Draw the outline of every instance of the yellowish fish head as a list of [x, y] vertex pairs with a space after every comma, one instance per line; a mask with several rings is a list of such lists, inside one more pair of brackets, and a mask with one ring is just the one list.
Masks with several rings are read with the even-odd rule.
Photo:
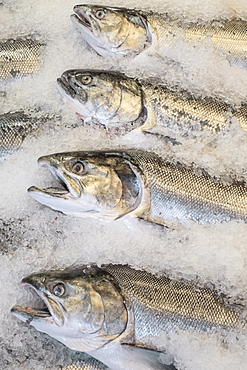
[[63, 188], [54, 188], [40, 189], [36, 187], [29, 188], [29, 194], [38, 201], [54, 209], [69, 215], [83, 217], [90, 215], [93, 216], [104, 216], [114, 218], [118, 218], [137, 209], [141, 202], [143, 194], [143, 183], [141, 170], [131, 163], [131, 159], [123, 152], [99, 151], [101, 152], [82, 152], [60, 153], [41, 157], [38, 161], [40, 165], [48, 168], [58, 180]]
[[115, 339], [124, 332], [128, 319], [128, 313], [121, 290], [110, 275], [94, 265], [60, 271], [53, 271], [30, 275], [22, 280], [22, 284], [35, 290], [35, 291], [41, 299], [44, 307], [39, 309], [31, 307], [24, 308], [18, 305], [14, 306], [11, 311], [17, 317], [23, 321], [33, 326], [38, 330], [46, 333], [73, 349], [87, 352], [98, 349], [110, 341]]
[[103, 56], [138, 54], [151, 44], [152, 38], [151, 34], [149, 31], [145, 15], [140, 12], [123, 8], [111, 7], [107, 7], [99, 5], [86, 5], [82, 4], [74, 7], [74, 13], [71, 17], [72, 21], [77, 29], [79, 30], [86, 41], [97, 53]]

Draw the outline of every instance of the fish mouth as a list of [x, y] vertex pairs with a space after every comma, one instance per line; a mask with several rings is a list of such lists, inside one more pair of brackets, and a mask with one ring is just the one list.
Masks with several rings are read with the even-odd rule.
[[81, 25], [86, 28], [93, 33], [93, 29], [91, 21], [88, 15], [79, 8], [76, 5], [73, 10], [75, 14], [74, 14], [71, 16], [73, 20], [77, 22]]
[[63, 309], [61, 305], [57, 302], [41, 288], [36, 284], [35, 280], [32, 279], [32, 277], [27, 277], [22, 280], [22, 286], [28, 287], [34, 290], [35, 292], [41, 300], [38, 304], [44, 306], [40, 308], [30, 307], [23, 307], [19, 305], [15, 305], [11, 310], [14, 315], [23, 321], [34, 326], [38, 329], [38, 326], [45, 324], [56, 324], [57, 326], [61, 326], [64, 324], [65, 320]]
[[102, 30], [99, 22], [91, 16], [87, 14], [88, 8], [88, 6], [75, 6], [73, 10], [76, 13], [71, 15], [71, 20], [75, 27], [81, 32], [82, 36], [85, 40], [99, 55], [104, 56], [115, 55], [115, 50], [113, 53], [110, 46], [110, 48], [106, 45], [103, 36], [103, 42], [101, 39], [101, 34]]
[[71, 104], [81, 116], [82, 117], [86, 117], [91, 116], [89, 112], [86, 111], [84, 105], [86, 104], [87, 100], [88, 99], [87, 94], [84, 90], [85, 89], [80, 89], [79, 93], [77, 92], [76, 87], [73, 86], [73, 81], [72, 83], [71, 78], [73, 78], [73, 73], [71, 76], [70, 73], [74, 71], [67, 71], [62, 74], [60, 78], [57, 79], [57, 84], [58, 90], [61, 95], [65, 100], [67, 102]]
[[77, 98], [76, 97], [76, 92], [70, 84], [67, 76], [64, 72], [61, 77], [57, 79], [58, 87], [61, 94], [61, 95], [65, 95], [64, 94], [71, 97], [73, 99]]
[[27, 320], [30, 321], [30, 319], [34, 320], [34, 317], [40, 317], [42, 318], [51, 317], [51, 314], [47, 307], [42, 309], [38, 308], [31, 307], [27, 307], [25, 308], [19, 305], [15, 305], [11, 310], [11, 311], [14, 315], [15, 313], [26, 317]]
[[40, 197], [46, 197], [50, 198], [52, 197], [56, 198], [71, 199], [76, 199], [80, 197], [83, 190], [79, 183], [76, 179], [71, 176], [64, 170], [51, 160], [49, 156], [45, 157], [40, 157], [38, 160], [38, 164], [43, 167], [45, 167], [49, 169], [53, 175], [58, 181], [62, 187], [50, 187], [43, 189], [33, 186], [28, 189], [28, 191], [33, 198]]
[[37, 308], [28, 306], [29, 307], [23, 307], [19, 305], [15, 305], [11, 310], [12, 313], [17, 317], [23, 321], [30, 324], [32, 321], [32, 325], [35, 321], [39, 321], [42, 320], [52, 322], [53, 320], [53, 313], [50, 305], [50, 307], [46, 304], [46, 299], [43, 293], [39, 292], [32, 284], [29, 284], [23, 281], [22, 282], [22, 286], [29, 287], [33, 289], [39, 298], [41, 298], [40, 302], [41, 303], [39, 304], [44, 306], [42, 307]]

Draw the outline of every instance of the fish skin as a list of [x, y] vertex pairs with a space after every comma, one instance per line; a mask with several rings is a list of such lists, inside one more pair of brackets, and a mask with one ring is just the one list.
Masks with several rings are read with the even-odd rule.
[[74, 13], [71, 17], [74, 24], [79, 30], [83, 37], [96, 52], [102, 56], [115, 55], [137, 55], [147, 49], [150, 54], [159, 52], [161, 47], [171, 47], [179, 40], [186, 42], [194, 41], [198, 43], [210, 39], [212, 46], [217, 50], [224, 53], [230, 64], [238, 66], [247, 69], [247, 21], [235, 19], [234, 20], [202, 24], [196, 23], [184, 23], [172, 20], [166, 15], [153, 12], [146, 12], [139, 10], [88, 4], [74, 6]]
[[8, 112], [0, 115], [0, 159], [2, 160], [7, 155], [11, 154], [17, 150], [21, 147], [25, 139], [30, 136], [41, 132], [45, 127], [52, 126], [54, 121], [60, 121], [62, 116], [56, 115], [51, 115], [39, 109], [27, 109], [26, 111], [22, 111]]
[[0, 42], [0, 82], [6, 79], [10, 79], [23, 76], [34, 73], [38, 71], [41, 65], [41, 56], [45, 45], [29, 38], [18, 38], [16, 39], [10, 39], [4, 42]]
[[247, 130], [247, 118], [246, 120], [247, 114], [247, 107], [246, 105], [242, 105], [239, 110], [236, 111], [235, 115], [237, 119], [240, 124], [242, 129]]
[[238, 331], [245, 322], [236, 308], [225, 303], [216, 291], [197, 286], [191, 282], [172, 280], [165, 276], [156, 276], [145, 271], [133, 269], [125, 265], [104, 265], [100, 268], [95, 265], [85, 266], [30, 275], [21, 281], [24, 285], [35, 289], [48, 308], [49, 312], [45, 309], [25, 308], [14, 306], [11, 311], [17, 317], [33, 326], [38, 330], [46, 333], [73, 349], [89, 353], [102, 361], [113, 369], [173, 369], [172, 365], [157, 366], [158, 364], [148, 367], [136, 367], [125, 354], [125, 350], [129, 351], [135, 348], [142, 353], [142, 348], [157, 351], [157, 339], [161, 335], [190, 330], [208, 333], [217, 333], [224, 335]]
[[[108, 272], [117, 282], [134, 307], [135, 315], [135, 336], [137, 345], [142, 345], [145, 340], [144, 338], [149, 335], [156, 336], [161, 328], [166, 331], [186, 330], [192, 328], [198, 331], [205, 331], [217, 328], [221, 330], [233, 328], [239, 323], [238, 313], [233, 310], [224, 307], [217, 297], [217, 293], [206, 288], [200, 288], [188, 282], [172, 280], [164, 276], [155, 276], [142, 270], [135, 270], [126, 266], [112, 265], [102, 267], [103, 271]], [[174, 327], [170, 328], [171, 320]], [[165, 312], [168, 314], [164, 320]]]
[[[105, 370], [109, 369], [110, 370], [110, 368], [106, 366], [101, 362], [92, 357], [90, 359], [83, 361], [81, 361], [63, 368], [63, 370]], [[165, 370], [176, 370], [174, 366], [170, 365], [166, 365], [162, 368]]]
[[[231, 120], [235, 117], [239, 120], [240, 126], [247, 131], [247, 121], [246, 106], [243, 105], [240, 110], [234, 110], [229, 104], [209, 98], [199, 99], [192, 96], [191, 94], [183, 92], [175, 92], [162, 85], [154, 85], [146, 81], [139, 81], [133, 78], [129, 78], [122, 74], [115, 72], [92, 70], [66, 70], [57, 80], [59, 92], [77, 111], [86, 120], [94, 120], [103, 124], [109, 127], [126, 127], [126, 131], [133, 131], [138, 132], [142, 131], [155, 134], [165, 135], [170, 134], [169, 130], [175, 133], [179, 133], [183, 136], [191, 135], [197, 131], [207, 131], [215, 134], [221, 132], [228, 127]], [[87, 77], [91, 79], [90, 83], [85, 84], [83, 79]]]
[[28, 114], [24, 113], [24, 111], [19, 111], [15, 112], [10, 112], [0, 115], [0, 158], [12, 153], [20, 148], [25, 138], [38, 129], [37, 119], [35, 123], [35, 118]]
[[81, 361], [79, 361], [63, 368], [62, 370], [105, 370], [110, 369], [94, 358], [92, 357], [89, 358], [89, 359]]
[[29, 192], [32, 197], [42, 203], [54, 209], [76, 217], [101, 217], [118, 218], [127, 214], [166, 226], [177, 220], [192, 220], [198, 223], [205, 224], [224, 221], [239, 220], [247, 221], [247, 187], [241, 183], [223, 184], [202, 171], [201, 175], [195, 173], [193, 168], [184, 166], [178, 163], [171, 163], [154, 153], [137, 150], [128, 150], [126, 151], [102, 151], [58, 153], [42, 157], [38, 160], [40, 165], [48, 168], [65, 186], [62, 191], [55, 188], [41, 189], [34, 187], [29, 188]]

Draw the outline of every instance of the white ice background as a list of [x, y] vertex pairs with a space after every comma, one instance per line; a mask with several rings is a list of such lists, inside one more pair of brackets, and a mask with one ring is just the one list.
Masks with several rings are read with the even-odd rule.
[[[15, 303], [25, 304], [32, 299], [32, 294], [20, 286], [21, 279], [29, 274], [50, 269], [67, 267], [73, 264], [101, 263], [122, 263], [156, 273], [164, 273], [174, 278], [185, 278], [203, 284], [211, 284], [231, 298], [232, 302], [247, 303], [247, 225], [242, 222], [233, 222], [204, 226], [192, 222], [180, 223], [174, 231], [128, 217], [115, 221], [72, 218], [52, 210], [34, 201], [27, 193], [27, 188], [33, 185], [41, 187], [51, 186], [56, 182], [48, 171], [38, 167], [37, 160], [39, 156], [56, 152], [116, 148], [139, 148], [154, 151], [165, 157], [201, 168], [227, 182], [230, 178], [247, 181], [247, 133], [240, 128], [236, 120], [225, 133], [218, 136], [207, 134], [199, 135], [197, 139], [188, 138], [185, 146], [175, 146], [150, 135], [112, 137], [102, 128], [83, 125], [71, 107], [64, 103], [57, 90], [56, 80], [64, 70], [73, 68], [119, 70], [130, 76], [148, 79], [157, 77], [169, 86], [179, 86], [198, 96], [218, 97], [236, 106], [243, 102], [247, 103], [247, 71], [230, 65], [223, 56], [210, 50], [192, 48], [189, 58], [184, 59], [182, 49], [179, 45], [169, 53], [164, 61], [152, 57], [141, 55], [132, 60], [103, 59], [88, 47], [69, 19], [73, 6], [79, 4], [74, 0], [5, 0], [0, 9], [0, 30], [2, 40], [19, 36], [34, 35], [36, 39], [46, 43], [41, 69], [37, 74], [0, 85], [7, 95], [0, 98], [0, 113], [40, 107], [43, 111], [63, 117], [42, 132], [26, 140], [21, 149], [0, 163], [0, 259], [1, 272], [0, 333], [0, 369], [58, 369], [76, 355], [67, 348], [12, 316], [10, 310]], [[225, 344], [219, 336], [192, 332], [164, 336], [157, 344], [160, 348], [165, 349], [173, 356], [178, 370], [247, 370], [246, 336], [239, 333], [239, 340], [229, 338]], [[247, 20], [247, 2], [243, 0], [154, 0], [151, 9], [185, 21], [205, 21], [231, 19], [237, 16]], [[128, 0], [123, 3], [117, 0], [113, 3], [108, 0], [103, 5], [133, 7], [150, 10], [150, 1], [144, 0], [138, 3]], [[182, 68], [169, 63], [169, 58], [178, 61]]]

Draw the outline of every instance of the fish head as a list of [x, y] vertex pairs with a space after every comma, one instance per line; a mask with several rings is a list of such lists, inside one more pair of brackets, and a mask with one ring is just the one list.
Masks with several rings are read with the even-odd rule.
[[103, 345], [116, 338], [123, 333], [126, 327], [128, 319], [128, 309], [125, 303], [125, 299], [120, 289], [110, 275], [94, 265], [71, 269], [54, 271], [30, 275], [22, 280], [23, 285], [33, 288], [40, 298], [45, 306], [42, 310], [31, 307], [24, 308], [18, 305], [14, 306], [11, 311], [17, 317], [23, 321], [30, 324], [38, 330], [46, 333], [73, 349], [88, 352], [102, 347]]
[[96, 52], [102, 56], [110, 56], [118, 54], [125, 55], [138, 54], [151, 44], [152, 38], [148, 28], [147, 21], [145, 15], [140, 12], [123, 8], [112, 7], [108, 7], [97, 5], [83, 5], [74, 6], [74, 13], [71, 17], [72, 21], [77, 29], [79, 30], [86, 41]]
[[136, 120], [141, 114], [144, 106], [144, 99], [141, 86], [136, 80], [129, 78], [122, 74], [113, 72], [80, 70], [68, 70], [63, 73], [61, 77], [57, 79], [58, 89], [60, 93], [76, 110], [84, 119], [94, 119], [103, 124], [107, 125], [111, 124], [131, 122]]
[[36, 187], [29, 188], [29, 194], [38, 201], [54, 209], [69, 215], [83, 217], [90, 215], [93, 216], [104, 216], [114, 218], [118, 218], [137, 209], [142, 199], [142, 175], [140, 171], [123, 152], [102, 152], [83, 152], [61, 153], [41, 157], [38, 161], [41, 166], [48, 167], [63, 186], [63, 189], [54, 188], [40, 189]]

